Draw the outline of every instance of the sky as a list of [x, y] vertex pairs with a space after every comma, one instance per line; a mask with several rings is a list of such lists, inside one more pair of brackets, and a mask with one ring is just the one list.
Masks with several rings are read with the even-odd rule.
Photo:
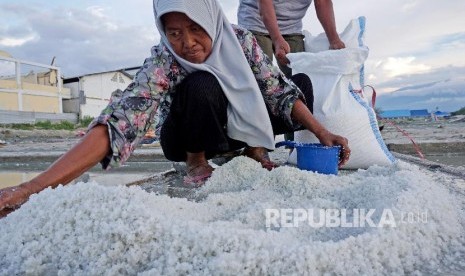
[[[369, 56], [365, 64], [366, 82], [376, 88], [378, 96], [377, 107], [383, 110], [398, 109], [422, 109], [448, 111], [455, 111], [465, 106], [465, 0], [446, 0], [442, 1], [426, 0], [333, 0], [337, 27], [340, 33], [351, 20], [360, 16], [366, 16], [366, 28], [365, 43], [370, 49]], [[64, 78], [142, 65], [145, 58], [150, 55], [150, 48], [159, 42], [159, 36], [154, 23], [151, 0], [82, 0], [76, 1], [40, 0], [0, 0], [0, 50], [8, 52], [15, 58], [49, 65], [55, 56], [55, 65], [61, 67]], [[315, 35], [323, 32], [312, 3], [304, 20], [304, 29]], [[229, 20], [233, 23], [237, 23], [236, 13], [239, 0], [219, 0]], [[0, 62], [0, 76], [14, 72], [9, 63]]]

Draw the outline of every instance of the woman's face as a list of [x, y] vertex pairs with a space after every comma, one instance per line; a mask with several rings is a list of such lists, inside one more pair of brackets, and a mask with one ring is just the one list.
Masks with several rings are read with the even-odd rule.
[[203, 63], [211, 53], [212, 49], [212, 40], [203, 28], [188, 17], [183, 13], [175, 12], [171, 12], [162, 16], [162, 21], [164, 25], [166, 37], [177, 55], [190, 62], [195, 63]]

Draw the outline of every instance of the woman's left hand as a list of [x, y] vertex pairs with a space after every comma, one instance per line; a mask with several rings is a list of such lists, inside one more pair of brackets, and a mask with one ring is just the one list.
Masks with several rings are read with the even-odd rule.
[[326, 146], [331, 146], [340, 145], [342, 148], [340, 156], [339, 165], [339, 167], [345, 165], [348, 161], [350, 157], [351, 151], [348, 144], [348, 139], [344, 137], [337, 135], [334, 134], [328, 131], [324, 131], [324, 132], [318, 135], [317, 137], [320, 141], [320, 143]]

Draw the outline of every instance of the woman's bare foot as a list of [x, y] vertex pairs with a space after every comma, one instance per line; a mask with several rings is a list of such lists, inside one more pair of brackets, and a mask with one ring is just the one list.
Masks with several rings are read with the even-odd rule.
[[262, 167], [268, 169], [266, 170], [271, 170], [274, 168], [278, 167], [278, 165], [270, 160], [270, 158], [266, 149], [262, 147], [247, 147], [243, 150], [242, 154], [257, 161], [257, 162], [261, 163]]
[[186, 162], [187, 166], [187, 171], [186, 169], [187, 174], [184, 178], [184, 184], [191, 186], [198, 187], [202, 186], [211, 175], [214, 169], [207, 161], [203, 152], [199, 153], [191, 153], [187, 152], [187, 158]]

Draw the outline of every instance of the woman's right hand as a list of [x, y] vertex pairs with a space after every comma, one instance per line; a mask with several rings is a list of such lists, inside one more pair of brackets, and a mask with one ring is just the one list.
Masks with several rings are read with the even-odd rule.
[[24, 184], [19, 186], [9, 187], [0, 190], [0, 218], [4, 217], [9, 213], [15, 210], [28, 200], [28, 199], [33, 193]]
[[10, 212], [20, 207], [32, 194], [37, 193], [49, 187], [54, 188], [61, 184], [65, 185], [95, 165], [107, 155], [111, 150], [107, 125], [97, 125], [90, 130], [82, 139], [81, 141], [63, 155], [46, 170], [31, 180], [15, 187], [4, 188], [0, 190], [0, 217], [6, 216]]

